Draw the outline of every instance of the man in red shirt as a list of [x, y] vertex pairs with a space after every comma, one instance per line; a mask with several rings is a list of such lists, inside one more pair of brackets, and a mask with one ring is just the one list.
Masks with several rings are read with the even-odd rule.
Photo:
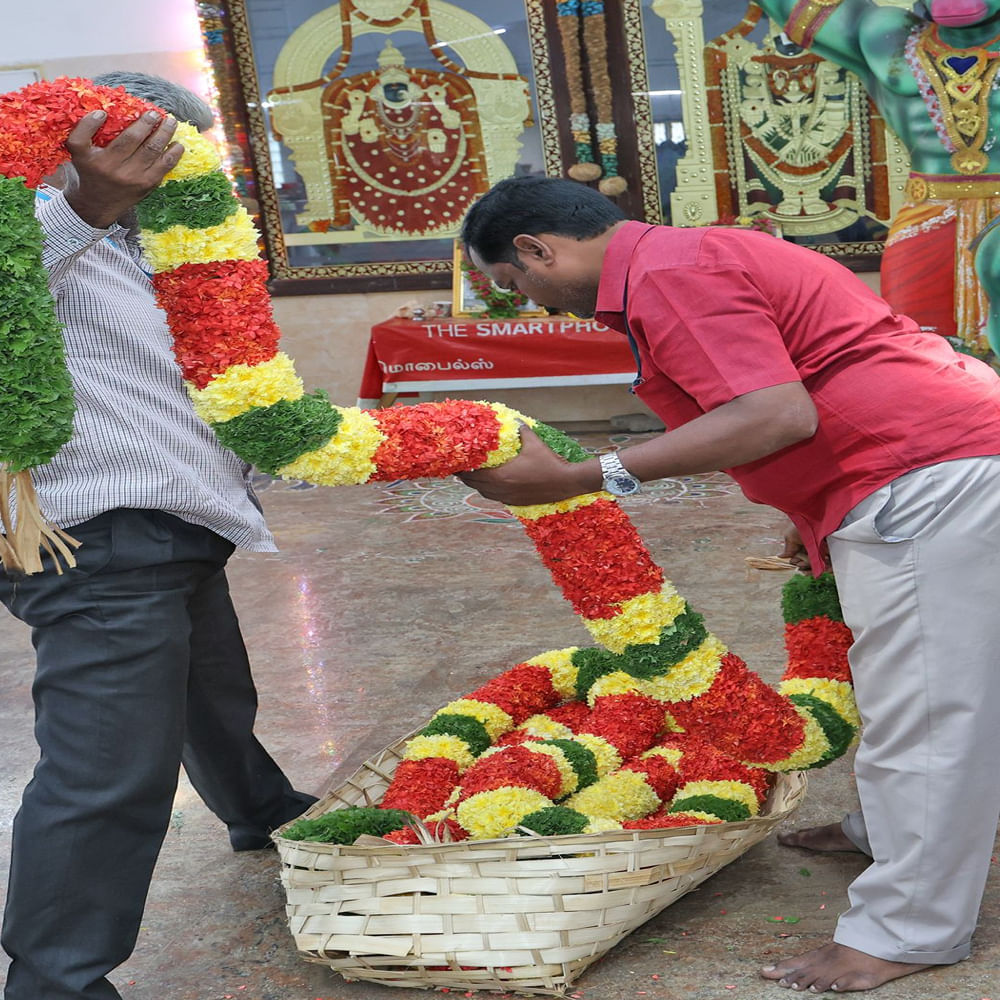
[[525, 427], [521, 455], [497, 469], [466, 474], [462, 479], [486, 496], [514, 506], [547, 503], [602, 489], [626, 496], [645, 480], [724, 469], [752, 500], [782, 509], [793, 521], [784, 552], [803, 568], [832, 565], [853, 641], [850, 659], [864, 730], [854, 763], [862, 809], [837, 825], [799, 833], [791, 842], [822, 849], [862, 850], [874, 860], [850, 887], [850, 907], [840, 918], [833, 943], [761, 970], [781, 986], [815, 992], [865, 990], [932, 965], [954, 963], [968, 956], [1000, 814], [1000, 786], [993, 773], [1000, 751], [1000, 731], [985, 706], [1000, 704], [1000, 676], [992, 654], [1000, 637], [1000, 378], [989, 368], [897, 314], [844, 267], [824, 256], [761, 233], [714, 227], [679, 229], [627, 221], [610, 201], [582, 184], [549, 178], [515, 178], [496, 185], [468, 213], [461, 234], [474, 264], [503, 288], [516, 288], [541, 305], [598, 319], [629, 337], [640, 369], [633, 389], [667, 426], [666, 434], [599, 459], [571, 465], [552, 453]]

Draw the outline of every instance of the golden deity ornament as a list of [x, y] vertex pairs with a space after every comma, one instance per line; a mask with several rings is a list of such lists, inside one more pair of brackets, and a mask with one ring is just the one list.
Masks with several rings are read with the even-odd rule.
[[952, 150], [951, 163], [957, 172], [968, 175], [983, 173], [990, 161], [984, 147], [989, 136], [990, 122], [988, 101], [1000, 64], [1000, 53], [988, 50], [1000, 40], [1000, 36], [977, 48], [956, 49], [939, 40], [937, 24], [930, 24], [920, 33], [916, 46], [916, 54], [940, 110], [936, 122], [943, 131]]

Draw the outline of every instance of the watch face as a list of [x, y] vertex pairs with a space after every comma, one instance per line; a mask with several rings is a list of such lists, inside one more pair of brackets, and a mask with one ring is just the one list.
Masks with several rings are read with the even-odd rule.
[[615, 476], [607, 478], [604, 483], [605, 489], [612, 494], [620, 496], [627, 496], [636, 493], [640, 487], [640, 483], [636, 480], [630, 477]]

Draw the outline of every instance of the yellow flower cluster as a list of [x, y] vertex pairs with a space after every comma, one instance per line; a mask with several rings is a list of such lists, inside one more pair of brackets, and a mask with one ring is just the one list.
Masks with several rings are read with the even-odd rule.
[[516, 828], [528, 814], [553, 805], [551, 800], [541, 792], [523, 787], [507, 786], [478, 793], [461, 802], [456, 811], [457, 820], [473, 839], [488, 839], [506, 836]]
[[578, 647], [569, 647], [545, 652], [525, 661], [530, 666], [540, 666], [548, 670], [554, 690], [564, 700], [574, 698], [576, 694], [576, 684], [578, 669], [572, 662], [573, 655], [578, 651]]
[[246, 209], [241, 206], [218, 225], [193, 230], [183, 225], [175, 225], [162, 232], [143, 232], [143, 247], [145, 255], [155, 272], [171, 270], [185, 264], [209, 263], [221, 260], [259, 260], [258, 233]]
[[612, 652], [621, 653], [630, 645], [658, 643], [662, 629], [669, 626], [685, 609], [685, 601], [668, 581], [659, 592], [642, 594], [621, 603], [619, 612], [613, 619], [583, 619], [584, 625], [599, 644]]
[[554, 514], [562, 514], [586, 507], [601, 499], [608, 499], [611, 495], [603, 492], [585, 494], [552, 503], [526, 506], [510, 506], [509, 509], [516, 518], [523, 520], [536, 520]]
[[188, 382], [188, 391], [198, 416], [210, 424], [225, 422], [255, 407], [268, 407], [282, 400], [295, 401], [304, 394], [303, 382], [295, 373], [294, 364], [286, 354], [279, 352], [272, 358], [257, 365], [237, 364], [230, 367], [201, 391]]
[[638, 819], [657, 810], [661, 804], [655, 792], [641, 773], [630, 770], [618, 770], [604, 777], [571, 797], [564, 805], [590, 817], [600, 817], [621, 822]]
[[305, 453], [279, 470], [278, 474], [283, 478], [300, 479], [314, 484], [332, 486], [361, 484], [367, 482], [376, 471], [374, 456], [379, 446], [385, 438], [374, 419], [366, 412], [355, 407], [339, 408], [342, 420], [338, 433], [321, 448]]
[[163, 183], [171, 181], [191, 179], [221, 169], [222, 164], [220, 155], [216, 144], [199, 132], [196, 127], [186, 122], [178, 122], [173, 140], [184, 146], [184, 152], [179, 162], [165, 177]]
[[522, 422], [531, 425], [537, 422], [499, 402], [488, 404], [496, 415], [499, 425], [498, 429], [499, 443], [497, 447], [489, 453], [482, 467], [491, 468], [502, 465], [516, 457], [520, 449], [520, 434], [519, 427]]
[[467, 770], [477, 759], [471, 752], [466, 742], [456, 736], [445, 734], [437, 734], [429, 736], [418, 735], [409, 740], [402, 759], [409, 760], [421, 760], [431, 758], [445, 758], [453, 761], [458, 765], [460, 772]]

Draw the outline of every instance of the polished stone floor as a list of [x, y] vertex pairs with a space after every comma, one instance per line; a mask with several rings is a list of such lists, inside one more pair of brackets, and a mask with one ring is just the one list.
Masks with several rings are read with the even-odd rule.
[[[591, 641], [549, 579], [517, 522], [452, 479], [330, 489], [262, 479], [260, 495], [281, 547], [280, 555], [239, 555], [231, 565], [231, 583], [255, 666], [261, 700], [258, 733], [298, 786], [318, 793], [346, 777], [359, 763], [422, 723], [441, 704], [470, 690], [495, 673], [544, 650]], [[285, 923], [275, 852], [232, 854], [221, 824], [204, 808], [182, 776], [172, 824], [158, 865], [136, 953], [113, 977], [125, 1000], [398, 1000], [407, 994], [388, 987], [346, 982], [325, 968], [299, 959]], [[813, 856], [778, 846], [771, 837], [662, 912], [586, 971], [569, 993], [585, 1000], [761, 1000], [790, 994], [758, 978], [757, 967], [828, 939], [861, 859], [851, 855]], [[625, 505], [658, 563], [716, 634], [773, 684], [783, 670], [779, 595], [784, 573], [746, 573], [744, 558], [777, 553], [782, 520], [774, 511], [749, 504], [723, 474], [662, 481]], [[7, 616], [0, 617], [0, 867], [6, 868], [11, 820], [35, 760], [30, 708], [31, 650], [26, 630]], [[1000, 1000], [1000, 875], [993, 874], [972, 959], [955, 967], [917, 975], [880, 989], [883, 1000]], [[793, 821], [802, 825], [837, 818], [855, 802], [849, 757], [813, 774], [806, 800]], [[627, 434], [587, 433], [580, 440], [595, 451], [626, 440]]]

